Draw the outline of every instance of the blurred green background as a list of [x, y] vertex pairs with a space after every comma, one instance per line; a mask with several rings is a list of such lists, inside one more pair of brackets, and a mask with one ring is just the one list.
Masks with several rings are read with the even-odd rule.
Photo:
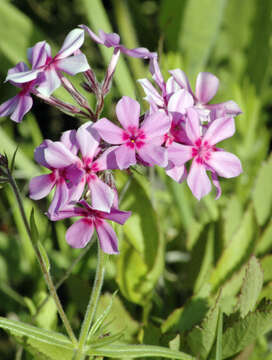
[[[140, 46], [159, 52], [161, 67], [166, 80], [170, 69], [181, 68], [187, 73], [193, 88], [198, 71], [210, 71], [220, 79], [220, 87], [214, 102], [235, 100], [244, 113], [236, 118], [237, 131], [234, 137], [224, 142], [223, 147], [241, 157], [244, 173], [238, 178], [221, 180], [223, 196], [215, 202], [215, 190], [200, 202], [194, 199], [186, 184], [176, 184], [159, 169], [150, 169], [145, 176], [137, 173], [132, 177], [116, 171], [116, 183], [122, 194], [121, 209], [133, 210], [133, 216], [122, 229], [116, 229], [119, 233], [121, 254], [109, 260], [101, 308], [109, 302], [109, 294], [120, 288], [114, 303], [114, 312], [123, 316], [124, 325], [114, 321], [110, 328], [126, 328], [126, 340], [165, 345], [178, 334], [183, 334], [201, 321], [216, 297], [218, 288], [224, 285], [223, 296], [225, 314], [234, 312], [245, 271], [245, 265], [253, 253], [257, 256], [264, 271], [263, 287], [257, 302], [264, 297], [272, 300], [272, 222], [271, 218], [272, 182], [271, 134], [272, 130], [272, 65], [271, 56], [272, 34], [272, 0], [267, 0], [54, 0], [0, 0], [0, 81], [4, 82], [7, 70], [20, 61], [27, 61], [26, 50], [40, 40], [49, 41], [54, 53], [58, 51], [67, 33], [79, 24], [86, 24], [96, 33], [100, 28], [107, 32], [116, 31], [121, 37], [121, 43], [130, 48]], [[65, 115], [35, 99], [33, 109], [18, 126], [8, 118], [0, 118], [0, 151], [11, 155], [19, 143], [15, 173], [25, 198], [25, 204], [28, 215], [34, 205], [41, 239], [51, 259], [53, 276], [57, 283], [81, 252], [70, 248], [65, 242], [64, 233], [69, 222], [49, 223], [44, 215], [48, 205], [47, 199], [34, 204], [27, 197], [29, 179], [43, 171], [33, 160], [33, 150], [45, 138], [58, 140], [63, 130], [79, 127], [80, 120]], [[46, 289], [9, 187], [4, 187], [0, 192], [0, 315], [30, 322], [46, 293]], [[88, 298], [96, 264], [96, 252], [93, 247], [74, 268], [71, 274], [59, 291], [73, 326], [79, 328]], [[136, 98], [147, 108], [142, 98], [143, 93], [135, 79], [149, 77], [148, 64], [138, 59], [123, 57], [119, 62], [111, 93], [107, 96], [103, 116], [114, 117], [115, 104], [121, 96], [126, 95]], [[112, 51], [96, 45], [86, 36], [83, 50], [98, 78], [102, 79]], [[271, 341], [256, 330], [256, 336], [249, 341], [250, 351], [242, 359], [271, 359]], [[32, 359], [1, 331], [0, 359]], [[60, 329], [53, 303], [49, 302], [32, 323], [45, 328]], [[0, 104], [16, 94], [16, 89], [8, 83], [0, 86]], [[61, 89], [55, 95], [72, 103], [72, 99]], [[240, 351], [238, 347], [226, 353], [231, 360]], [[180, 343], [180, 347], [194, 353], [193, 345]], [[74, 83], [79, 87], [82, 80], [79, 75]], [[95, 100], [88, 94], [91, 105]]]

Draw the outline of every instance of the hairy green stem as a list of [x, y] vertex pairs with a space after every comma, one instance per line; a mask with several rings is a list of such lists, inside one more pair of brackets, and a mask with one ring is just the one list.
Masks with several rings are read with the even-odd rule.
[[58, 310], [60, 317], [67, 332], [72, 342], [77, 346], [77, 340], [72, 329], [68, 319], [64, 311], [58, 296], [50, 274], [47, 268], [46, 264], [42, 255], [38, 247], [33, 238], [29, 224], [26, 215], [23, 205], [19, 190], [15, 180], [12, 175], [9, 169], [7, 172], [9, 183], [11, 186], [17, 201], [19, 207], [23, 222], [32, 245], [35, 253], [43, 274], [50, 293], [54, 300]]
[[91, 327], [94, 317], [97, 305], [100, 295], [103, 283], [104, 276], [105, 264], [107, 256], [100, 248], [99, 243], [98, 244], [98, 258], [96, 272], [95, 279], [92, 291], [83, 322], [81, 328], [78, 349], [74, 360], [81, 360], [85, 359], [84, 351], [84, 347], [86, 343], [88, 336], [89, 331]]

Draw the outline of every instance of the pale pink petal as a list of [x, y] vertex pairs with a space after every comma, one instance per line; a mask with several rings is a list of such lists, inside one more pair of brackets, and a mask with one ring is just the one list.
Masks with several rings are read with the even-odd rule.
[[8, 116], [8, 115], [12, 114], [16, 107], [18, 103], [19, 99], [19, 95], [17, 95], [6, 101], [0, 105], [0, 117]]
[[140, 107], [139, 103], [135, 100], [134, 100], [127, 96], [123, 96], [118, 102], [116, 106], [116, 114], [119, 121], [123, 127], [124, 129], [128, 129], [129, 127], [133, 127], [138, 128], [139, 125]]
[[171, 126], [171, 121], [169, 117], [163, 112], [157, 111], [151, 115], [146, 117], [141, 125], [141, 130], [143, 130], [147, 138], [148, 142], [157, 137], [160, 137], [166, 134], [169, 130]]
[[242, 113], [242, 111], [238, 105], [238, 104], [231, 100], [230, 101], [222, 102], [222, 103], [206, 105], [206, 108], [210, 110], [212, 110], [216, 112], [216, 117], [226, 116], [228, 115], [232, 116], [236, 116]]
[[233, 118], [231, 117], [222, 117], [224, 118], [219, 118], [214, 120], [208, 128], [203, 138], [203, 141], [208, 141], [209, 145], [213, 145], [217, 143], [234, 135], [235, 131], [235, 123]]
[[46, 64], [47, 57], [51, 57], [51, 50], [49, 44], [45, 41], [40, 41], [34, 45], [34, 47], [28, 49], [27, 55], [29, 61], [32, 65], [32, 69], [37, 69]]
[[[13, 74], [25, 72], [29, 71], [29, 69], [27, 65], [23, 62], [19, 62], [16, 66], [8, 70], [8, 75], [12, 75]], [[12, 85], [13, 83], [13, 85], [21, 88], [23, 84], [14, 82], [14, 81], [9, 80]]]
[[63, 133], [60, 140], [64, 145], [67, 149], [69, 149], [75, 156], [78, 152], [79, 148], [76, 137], [76, 130], [68, 130], [64, 132]]
[[116, 162], [120, 170], [127, 169], [128, 167], [136, 164], [136, 160], [135, 149], [133, 148], [131, 148], [125, 144], [119, 146], [114, 152], [116, 158]]
[[165, 88], [165, 83], [158, 63], [158, 59], [157, 56], [155, 56], [151, 58], [149, 66], [150, 70], [151, 73], [154, 80], [163, 92]]
[[16, 107], [13, 113], [10, 118], [14, 121], [17, 122], [21, 122], [21, 121], [24, 116], [31, 108], [33, 104], [33, 101], [30, 95], [23, 95], [23, 96], [19, 94], [18, 98], [18, 102]]
[[171, 94], [178, 91], [180, 88], [176, 81], [175, 80], [173, 76], [172, 76], [167, 80], [166, 85], [166, 90], [167, 94]]
[[30, 180], [29, 187], [30, 193], [29, 195], [31, 199], [36, 200], [43, 198], [49, 194], [53, 187], [54, 187], [55, 183], [54, 175], [52, 174], [48, 174], [46, 175], [42, 175], [35, 177]]
[[70, 226], [66, 233], [66, 240], [69, 245], [74, 248], [84, 248], [91, 239], [94, 231], [94, 227], [93, 223], [91, 219], [81, 219], [77, 221], [71, 226]]
[[168, 103], [168, 110], [173, 112], [177, 112], [183, 114], [185, 114], [187, 109], [193, 106], [194, 105], [194, 101], [192, 95], [187, 91], [183, 89], [180, 89], [171, 96]]
[[181, 88], [186, 90], [187, 91], [191, 94], [193, 95], [193, 93], [191, 89], [189, 81], [185, 73], [185, 72], [180, 69], [175, 69], [168, 72], [173, 76], [173, 77], [176, 82]]
[[169, 146], [167, 147], [168, 153], [168, 158], [177, 166], [181, 166], [183, 165], [193, 157], [192, 152], [192, 146], [183, 145], [175, 142], [174, 142]]
[[124, 141], [123, 136], [124, 132], [121, 128], [117, 126], [107, 119], [106, 118], [102, 118], [94, 124], [93, 128], [97, 130], [102, 139], [111, 144], [120, 144], [124, 143]]
[[31, 70], [27, 71], [14, 73], [9, 73], [6, 78], [5, 81], [12, 81], [16, 83], [24, 83], [29, 82], [37, 78], [38, 75], [41, 70]]
[[84, 41], [84, 30], [77, 28], [73, 30], [69, 32], [69, 33], [66, 37], [62, 46], [56, 57], [56, 58], [61, 59], [67, 57], [72, 54], [81, 47]]
[[205, 104], [209, 102], [215, 95], [218, 89], [219, 85], [219, 79], [214, 75], [208, 72], [202, 72], [198, 74], [196, 82], [196, 87], [195, 94], [197, 99], [200, 103]]
[[38, 91], [45, 96], [49, 96], [61, 85], [61, 81], [54, 67], [49, 67], [51, 68], [47, 68], [43, 73], [44, 75], [44, 79], [41, 83], [37, 88]]
[[96, 176], [94, 175], [93, 175], [88, 182], [89, 188], [91, 193], [92, 205], [94, 209], [106, 212], [110, 212], [110, 210], [113, 204], [114, 194], [113, 190], [106, 184]]
[[147, 96], [148, 100], [152, 99], [154, 103], [158, 106], [162, 107], [164, 106], [164, 102], [162, 96], [158, 93], [157, 89], [153, 86], [149, 80], [145, 79], [140, 79], [138, 80], [137, 80], [141, 85], [142, 86], [144, 91]]
[[195, 160], [193, 160], [187, 179], [187, 181], [188, 185], [192, 192], [195, 197], [199, 200], [204, 196], [208, 194], [211, 190], [211, 183], [209, 178], [206, 172], [205, 166], [204, 165], [199, 163]]
[[193, 144], [201, 137], [200, 126], [199, 117], [197, 111], [193, 109], [188, 109], [187, 113], [188, 115], [188, 117], [185, 126], [186, 134], [192, 143]]
[[186, 169], [184, 165], [178, 166], [176, 166], [170, 159], [167, 166], [165, 169], [167, 175], [177, 182], [180, 183], [185, 180], [187, 174]]
[[84, 191], [86, 179], [84, 175], [82, 178], [81, 176], [80, 182], [72, 184], [72, 186], [69, 186], [69, 196], [68, 202], [78, 201], [81, 197]]
[[209, 165], [219, 176], [227, 178], [230, 178], [238, 176], [242, 172], [242, 168], [241, 163], [237, 156], [231, 153], [224, 151], [214, 151], [216, 152], [212, 152], [210, 157], [208, 161], [206, 161], [207, 165]]
[[160, 165], [158, 166], [165, 167], [168, 162], [167, 149], [160, 146], [152, 144], [145, 144], [145, 145], [138, 149], [137, 148], [137, 152], [141, 158], [143, 160], [147, 163], [151, 165]]
[[110, 254], [117, 254], [119, 253], [118, 248], [118, 240], [114, 231], [112, 227], [105, 221], [101, 222], [95, 225], [96, 230], [98, 235], [100, 246], [103, 252]]
[[157, 56], [158, 55], [154, 52], [151, 52], [147, 49], [142, 47], [138, 48], [128, 49], [122, 45], [121, 44], [118, 48], [121, 52], [129, 56], [137, 58], [142, 58], [147, 59], [152, 58]]
[[97, 164], [96, 165], [100, 172], [101, 171], [109, 169], [118, 169], [118, 165], [117, 164], [115, 155], [114, 151], [119, 147], [116, 146], [112, 146], [102, 153], [102, 155], [100, 155], [98, 159], [97, 158], [93, 164]]
[[73, 76], [81, 72], [87, 71], [90, 68], [86, 57], [83, 53], [73, 56], [71, 56], [67, 58], [61, 59], [57, 62], [57, 66], [58, 70], [64, 71], [66, 73], [72, 76]]
[[44, 156], [45, 160], [49, 165], [50, 166], [54, 168], [62, 168], [70, 165], [78, 161], [78, 158], [74, 155], [65, 147], [63, 143], [59, 142], [51, 142], [44, 150]]
[[122, 225], [124, 224], [131, 215], [131, 212], [129, 211], [122, 211], [116, 208], [113, 208], [112, 206], [110, 213], [104, 213], [103, 216], [104, 219], [110, 220]]
[[50, 165], [46, 162], [44, 154], [44, 150], [51, 144], [54, 143], [50, 140], [45, 140], [37, 147], [36, 148], [34, 152], [34, 157], [35, 161], [39, 163], [41, 165], [45, 167], [50, 168]]
[[77, 131], [76, 136], [77, 141], [80, 148], [81, 153], [84, 158], [87, 157], [91, 159], [93, 159], [94, 156], [99, 146], [100, 141], [100, 137], [97, 130], [93, 127], [93, 123], [92, 122], [88, 122], [79, 127]]

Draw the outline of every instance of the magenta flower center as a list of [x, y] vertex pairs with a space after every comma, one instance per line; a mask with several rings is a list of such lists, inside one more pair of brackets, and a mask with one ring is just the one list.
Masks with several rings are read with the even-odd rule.
[[130, 127], [125, 131], [123, 133], [123, 140], [124, 140], [126, 145], [131, 148], [134, 149], [135, 147], [138, 148], [142, 147], [145, 143], [144, 141], [146, 138], [145, 134], [143, 130], [135, 127]]
[[206, 141], [202, 142], [202, 140], [200, 137], [195, 143], [195, 144], [192, 149], [192, 155], [195, 159], [196, 158], [197, 163], [202, 164], [209, 160], [213, 151], [215, 151], [215, 148]]

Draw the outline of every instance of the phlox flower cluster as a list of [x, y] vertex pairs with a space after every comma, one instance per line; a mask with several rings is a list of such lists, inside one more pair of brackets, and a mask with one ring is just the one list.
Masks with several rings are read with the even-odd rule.
[[[78, 128], [64, 132], [59, 141], [44, 140], [41, 145], [36, 148], [34, 156], [37, 162], [48, 169], [48, 173], [33, 178], [30, 182], [30, 197], [35, 200], [41, 199], [54, 192], [47, 214], [52, 221], [73, 217], [81, 217], [67, 230], [66, 240], [73, 247], [84, 247], [90, 240], [95, 229], [103, 252], [118, 253], [118, 243], [116, 235], [107, 219], [124, 225], [131, 212], [119, 210], [118, 195], [114, 182], [113, 169], [127, 170], [137, 164], [148, 167], [156, 165], [164, 168], [167, 175], [177, 182], [186, 181], [194, 196], [199, 200], [211, 191], [212, 182], [216, 189], [216, 198], [220, 198], [221, 192], [218, 176], [228, 178], [238, 176], [242, 171], [240, 160], [235, 155], [217, 147], [217, 143], [234, 135], [235, 131], [234, 117], [242, 112], [234, 100], [216, 104], [209, 104], [219, 88], [219, 80], [215, 75], [205, 72], [198, 74], [194, 93], [184, 72], [179, 69], [171, 70], [169, 79], [165, 81], [160, 70], [157, 54], [144, 48], [128, 49], [120, 43], [120, 38], [116, 33], [108, 34], [101, 30], [97, 35], [84, 24], [68, 33], [59, 52], [53, 57], [49, 44], [45, 41], [39, 42], [28, 51], [28, 57], [31, 68], [21, 62], [8, 71], [7, 80], [21, 90], [17, 95], [0, 106], [0, 116], [10, 115], [11, 119], [20, 123], [24, 115], [31, 109], [33, 102], [31, 95], [38, 96], [49, 104], [67, 113], [85, 118], [86, 122]], [[145, 79], [138, 79], [146, 95], [145, 99], [149, 105], [149, 110], [141, 115], [140, 103], [125, 95], [116, 104], [116, 115], [118, 122], [100, 116], [103, 106], [104, 98], [109, 91], [120, 53], [131, 56], [148, 60], [152, 81]], [[114, 50], [103, 81], [99, 83], [85, 56], [80, 49], [83, 44], [85, 32], [95, 42]], [[63, 74], [73, 75], [82, 73], [85, 80], [83, 84], [84, 89], [95, 94], [97, 100], [96, 109], [92, 109], [85, 98]], [[71, 105], [56, 98], [51, 94], [62, 85], [75, 99], [78, 106]]]

